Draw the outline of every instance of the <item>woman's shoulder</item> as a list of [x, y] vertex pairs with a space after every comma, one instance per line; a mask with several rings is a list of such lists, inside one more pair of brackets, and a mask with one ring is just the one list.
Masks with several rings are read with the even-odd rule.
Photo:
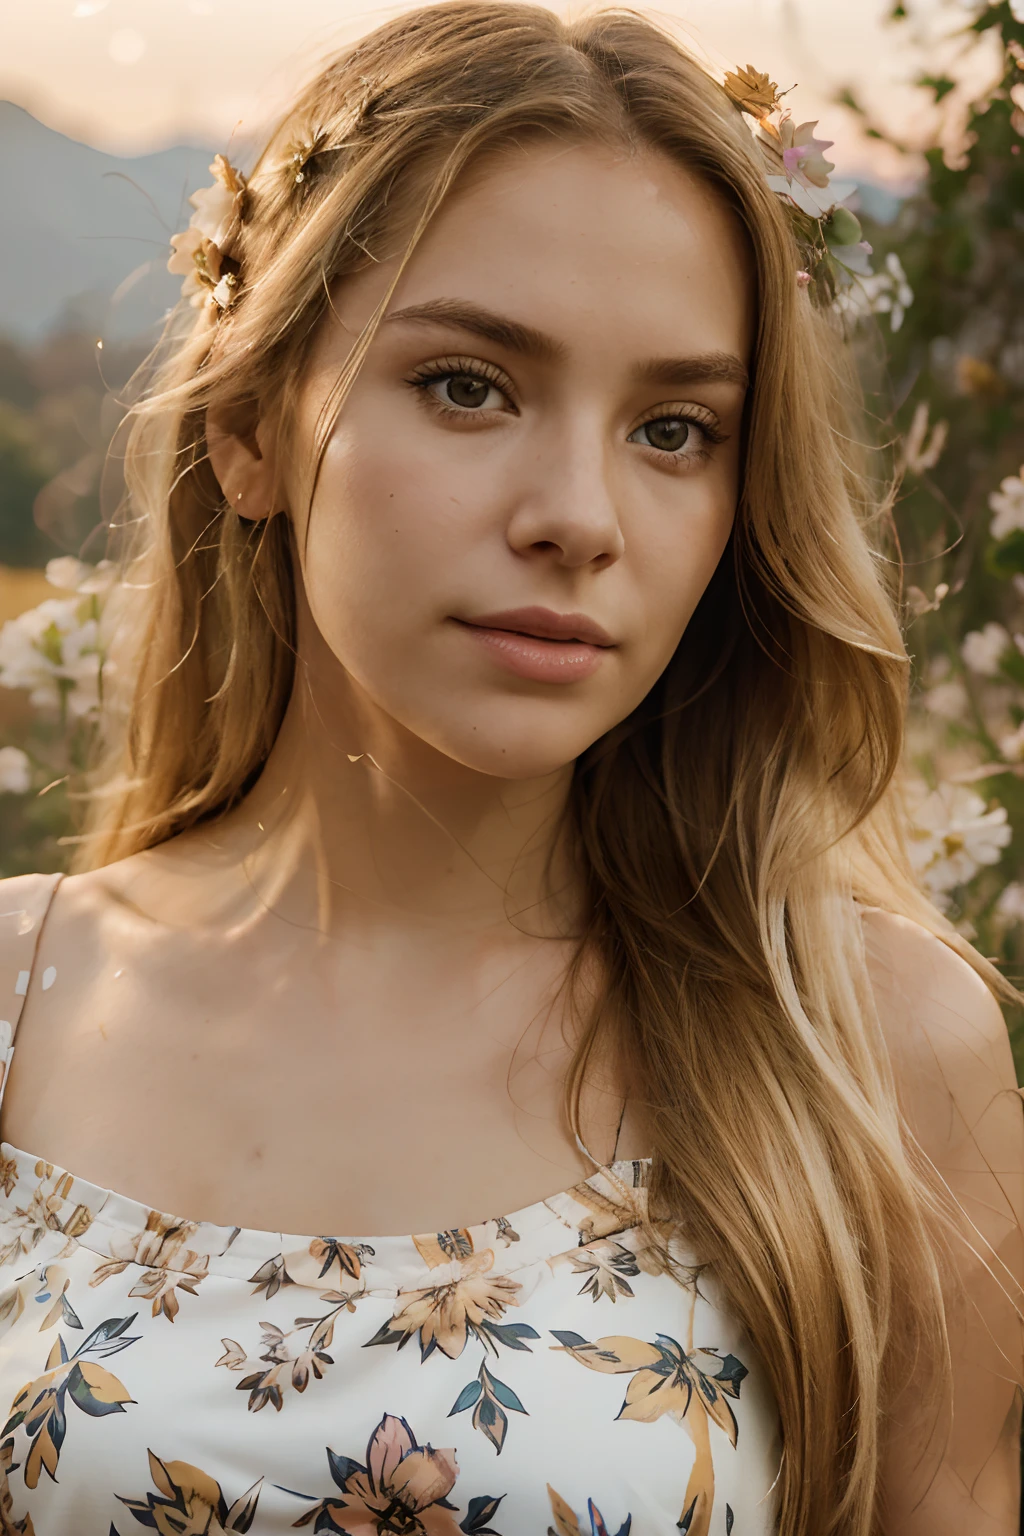
[[1024, 1158], [1024, 1125], [1008, 1029], [999, 1003], [978, 969], [937, 935], [909, 917], [877, 907], [863, 907], [862, 920], [867, 967], [878, 1016], [894, 1072], [901, 1105], [919, 1142], [934, 1160], [944, 1163], [965, 1140], [991, 1139], [1013, 1148], [1011, 1167]]

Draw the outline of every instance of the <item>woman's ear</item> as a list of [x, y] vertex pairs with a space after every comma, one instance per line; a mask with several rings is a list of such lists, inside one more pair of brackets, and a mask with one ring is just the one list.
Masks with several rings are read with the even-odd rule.
[[210, 410], [206, 419], [206, 441], [209, 460], [228, 505], [243, 519], [259, 522], [275, 514], [276, 467], [270, 451], [270, 435], [261, 419], [243, 419], [237, 412]]

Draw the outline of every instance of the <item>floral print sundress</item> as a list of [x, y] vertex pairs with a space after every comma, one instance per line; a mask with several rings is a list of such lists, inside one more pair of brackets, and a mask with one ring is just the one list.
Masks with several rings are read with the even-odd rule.
[[[776, 1413], [745, 1336], [716, 1301], [712, 1279], [691, 1266], [682, 1280], [667, 1272], [642, 1230], [648, 1163], [618, 1160], [574, 1188], [476, 1226], [404, 1237], [300, 1235], [218, 1226], [163, 1214], [4, 1143], [0, 1147], [0, 1510], [1, 1536], [128, 1536], [141, 1528], [168, 1536], [239, 1532], [273, 1536], [296, 1530], [371, 1536], [769, 1536], [779, 1458]], [[3, 882], [0, 904], [0, 1095], [50, 898], [60, 876], [25, 876]], [[53, 984], [49, 966], [34, 985]]]

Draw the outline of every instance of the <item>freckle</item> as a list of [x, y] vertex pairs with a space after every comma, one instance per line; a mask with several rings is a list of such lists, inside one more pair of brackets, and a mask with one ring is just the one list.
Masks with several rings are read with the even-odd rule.
[[104, 1040], [108, 1039], [107, 1032], [104, 1024], [101, 1020], [97, 1026], [100, 1034]]
[[45, 991], [52, 987], [56, 978], [56, 969], [53, 965], [44, 969], [42, 977], [42, 989]]

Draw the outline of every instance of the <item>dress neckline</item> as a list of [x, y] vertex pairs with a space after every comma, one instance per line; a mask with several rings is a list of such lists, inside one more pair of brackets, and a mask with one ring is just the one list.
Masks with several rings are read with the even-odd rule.
[[72, 1242], [114, 1262], [244, 1279], [272, 1293], [285, 1284], [337, 1288], [340, 1276], [366, 1276], [365, 1293], [403, 1290], [461, 1279], [466, 1263], [482, 1253], [490, 1254], [488, 1267], [503, 1275], [642, 1224], [646, 1216], [651, 1158], [621, 1159], [598, 1169], [582, 1182], [509, 1213], [466, 1227], [409, 1235], [360, 1236], [306, 1235], [201, 1222], [159, 1212], [141, 1202], [81, 1178], [4, 1141], [0, 1145], [0, 1259], [18, 1249], [33, 1256], [33, 1265], [63, 1256]]

